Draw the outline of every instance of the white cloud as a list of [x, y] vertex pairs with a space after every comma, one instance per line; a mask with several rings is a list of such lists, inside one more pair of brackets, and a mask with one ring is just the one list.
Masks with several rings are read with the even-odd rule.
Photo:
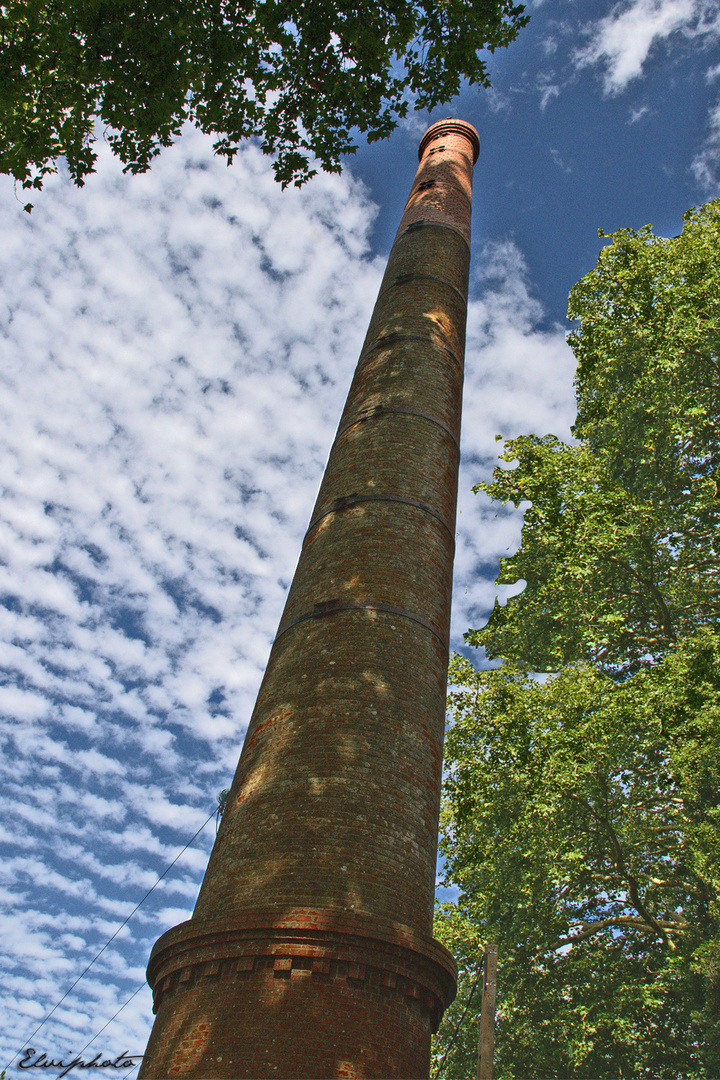
[[[17, 853], [2, 863], [14, 953], [9, 978], [31, 978], [22, 995], [4, 983], [2, 1050], [10, 1056], [24, 1037], [108, 937], [107, 918], [122, 919], [206, 817], [232, 771], [383, 267], [367, 251], [374, 208], [352, 177], [319, 177], [302, 191], [281, 192], [260, 152], [248, 146], [229, 171], [211, 154], [209, 140], [190, 133], [144, 177], [127, 179], [105, 152], [98, 172], [79, 193], [62, 177], [51, 180], [30, 217], [20, 211], [9, 183], [2, 184], [2, 281], [0, 435], [4, 465], [0, 526], [0, 657], [5, 675], [0, 695], [5, 756], [0, 811]], [[70, 1031], [102, 1025], [96, 1001], [106, 978], [107, 1019], [130, 993], [172, 896], [191, 906], [214, 833], [211, 823], [160, 887], [42, 1032], [43, 1045], [78, 1046]], [[104, 1045], [142, 1050], [150, 1015], [145, 992], [131, 1038], [125, 1011]], [[70, 938], [61, 925], [71, 911], [82, 915]], [[91, 928], [104, 919], [99, 939]]]
[[637, 123], [642, 118], [649, 113], [649, 106], [645, 105], [637, 108], [632, 108], [630, 111], [630, 117], [628, 121], [629, 124]]
[[547, 83], [539, 86], [540, 94], [540, 107], [541, 111], [544, 111], [549, 103], [560, 95], [560, 88], [558, 85], [551, 83]]
[[519, 545], [522, 522], [520, 509], [498, 507], [483, 495], [473, 495], [470, 488], [481, 480], [489, 480], [503, 445], [494, 439], [497, 433], [504, 441], [525, 433], [552, 434], [570, 440], [570, 427], [575, 418], [575, 402], [572, 382], [576, 363], [560, 326], [543, 332], [535, 329], [543, 314], [541, 306], [532, 296], [523, 255], [512, 241], [488, 244], [475, 260], [475, 287], [481, 296], [469, 305], [466, 370], [453, 619], [454, 641], [461, 643], [463, 630], [482, 624], [500, 590], [506, 597], [512, 589], [493, 586], [499, 558], [512, 553]]
[[720, 100], [713, 105], [709, 112], [707, 125], [708, 131], [703, 144], [691, 162], [691, 170], [698, 185], [708, 198], [715, 197], [720, 189]]
[[689, 37], [717, 37], [719, 12], [717, 0], [630, 0], [614, 6], [608, 15], [584, 28], [590, 40], [584, 47], [576, 51], [573, 59], [578, 68], [600, 64], [604, 69], [604, 89], [607, 94], [621, 93], [630, 82], [642, 75], [644, 66], [653, 48], [659, 43], [680, 32]]
[[569, 173], [573, 171], [571, 166], [565, 162], [560, 153], [556, 148], [549, 148], [549, 151], [554, 163], [564, 172]]
[[511, 102], [509, 96], [494, 87], [489, 87], [484, 93], [484, 99], [492, 113], [501, 114], [508, 114], [511, 110]]
[[[5, 938], [13, 943], [12, 961], [0, 992], [0, 1048], [9, 1058], [209, 814], [216, 794], [231, 775], [384, 266], [369, 255], [368, 237], [375, 210], [352, 175], [317, 178], [303, 190], [281, 192], [260, 152], [246, 146], [231, 170], [211, 156], [208, 139], [189, 133], [143, 177], [125, 178], [107, 153], [81, 193], [61, 177], [51, 180], [30, 218], [20, 211], [8, 183], [0, 189], [4, 314], [0, 320], [0, 441], [4, 467], [0, 522], [1, 735], [4, 745], [0, 816], [15, 845], [0, 864]], [[537, 332], [541, 309], [532, 296], [521, 252], [511, 242], [487, 247], [477, 261], [470, 315], [454, 624], [457, 638], [490, 610], [497, 557], [519, 541], [520, 513], [500, 512], [469, 492], [472, 484], [491, 473], [499, 445], [493, 440], [530, 430], [567, 435], [572, 416], [572, 362], [561, 328]], [[79, 1049], [136, 989], [153, 940], [172, 922], [189, 914], [214, 833], [212, 821], [37, 1037], [40, 1048]], [[150, 1020], [149, 993], [144, 989], [100, 1038], [97, 1049], [142, 1051]]]

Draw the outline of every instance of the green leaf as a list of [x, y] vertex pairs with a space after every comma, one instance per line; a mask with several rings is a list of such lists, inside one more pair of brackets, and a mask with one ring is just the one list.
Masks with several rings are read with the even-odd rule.
[[[709, 628], [698, 630], [657, 665], [619, 683], [585, 663], [571, 665], [541, 684], [513, 665], [476, 673], [465, 659], [454, 657], [440, 847], [445, 860], [445, 882], [460, 888], [459, 904], [439, 907], [435, 933], [459, 955], [461, 971], [458, 1003], [444, 1020], [433, 1046], [439, 1061], [467, 998], [481, 941], [499, 943], [497, 1077], [715, 1077], [720, 1074], [720, 904], [720, 635]], [[461, 1078], [470, 1075], [477, 1053], [477, 1006], [442, 1075]]]
[[338, 171], [342, 156], [357, 149], [350, 131], [365, 133], [370, 140], [388, 137], [412, 101], [416, 109], [430, 108], [457, 95], [462, 81], [490, 85], [483, 49], [507, 46], [527, 22], [523, 7], [508, 0], [444, 0], [440, 7], [430, 0], [407, 3], [280, 0], [273, 3], [238, 3], [234, 0], [67, 0], [11, 0], [0, 9], [0, 169], [25, 184], [39, 187], [60, 156], [66, 159], [71, 176], [78, 187], [95, 166], [94, 135], [97, 121], [108, 130], [108, 142], [131, 174], [147, 171], [161, 148], [173, 142], [186, 121], [217, 137], [215, 151], [232, 159], [241, 140], [258, 137], [265, 153], [276, 155], [276, 177], [281, 184], [303, 184], [314, 172], [308, 164], [313, 156], [324, 171]]

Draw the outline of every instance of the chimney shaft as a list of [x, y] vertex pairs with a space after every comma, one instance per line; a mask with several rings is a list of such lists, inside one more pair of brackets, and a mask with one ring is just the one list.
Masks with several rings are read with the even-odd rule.
[[157, 1015], [140, 1078], [420, 1078], [429, 1075], [430, 1035], [455, 993], [455, 962], [431, 936], [443, 742], [469, 253], [472, 169], [480, 146], [474, 128], [460, 120], [434, 123], [420, 142], [420, 164], [394, 245], [309, 526], [216, 841], [192, 919], [160, 937], [147, 967]]

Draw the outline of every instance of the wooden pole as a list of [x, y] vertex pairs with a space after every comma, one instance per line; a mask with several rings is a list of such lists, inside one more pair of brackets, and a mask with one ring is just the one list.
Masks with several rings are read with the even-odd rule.
[[484, 973], [481, 1009], [478, 1059], [477, 1080], [492, 1080], [493, 1072], [494, 1040], [494, 1028], [496, 1001], [497, 964], [498, 946], [488, 943], [484, 955]]

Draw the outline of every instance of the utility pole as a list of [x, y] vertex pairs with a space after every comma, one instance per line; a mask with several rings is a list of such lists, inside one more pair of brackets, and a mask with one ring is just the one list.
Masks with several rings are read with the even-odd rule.
[[484, 955], [484, 972], [480, 1022], [478, 1057], [477, 1080], [492, 1080], [493, 1074], [494, 1039], [494, 1031], [496, 1000], [497, 966], [498, 946], [493, 944], [487, 944]]

